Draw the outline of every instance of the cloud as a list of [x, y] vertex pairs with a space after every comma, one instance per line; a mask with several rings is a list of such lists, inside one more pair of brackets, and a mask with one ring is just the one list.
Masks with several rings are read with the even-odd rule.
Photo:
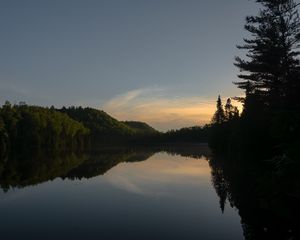
[[116, 109], [124, 107], [126, 107], [127, 104], [129, 104], [140, 96], [142, 96], [146, 94], [146, 93], [150, 91], [150, 89], [139, 89], [135, 90], [129, 91], [123, 94], [119, 95], [112, 99], [108, 101], [105, 105], [107, 107], [112, 109]]
[[166, 89], [156, 88], [144, 88], [130, 91], [115, 97], [106, 102], [102, 107], [103, 109], [116, 118], [120, 120], [134, 120], [146, 122], [160, 130], [166, 130], [179, 128], [188, 126], [203, 125], [210, 122], [212, 116], [215, 110], [216, 100], [215, 98], [192, 96], [173, 96], [171, 91], [167, 91]]

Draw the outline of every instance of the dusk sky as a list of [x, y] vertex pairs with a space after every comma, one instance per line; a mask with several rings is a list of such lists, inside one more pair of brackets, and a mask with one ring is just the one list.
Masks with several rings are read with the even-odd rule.
[[103, 110], [119, 120], [135, 120], [144, 121], [161, 130], [204, 124], [210, 120], [214, 111], [216, 98], [221, 92], [224, 99], [242, 94], [232, 83], [237, 80], [238, 70], [233, 66], [234, 56], [242, 53], [236, 49], [236, 45], [241, 43], [246, 34], [243, 28], [246, 15], [257, 12], [257, 3], [246, 0], [84, 0], [1, 0], [0, 5], [0, 104], [9, 99], [13, 104], [23, 100], [28, 104], [59, 107], [74, 105], [89, 106]]

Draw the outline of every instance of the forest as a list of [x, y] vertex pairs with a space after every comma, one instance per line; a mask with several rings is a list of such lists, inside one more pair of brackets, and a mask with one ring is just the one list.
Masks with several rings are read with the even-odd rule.
[[0, 152], [2, 158], [10, 154], [21, 152], [46, 151], [88, 151], [94, 148], [102, 147], [106, 147], [110, 145], [142, 145], [153, 146], [174, 143], [191, 143], [208, 142], [209, 126], [184, 128], [177, 130], [171, 130], [165, 133], [158, 131], [147, 124], [142, 122], [132, 121], [119, 121], [103, 111], [91, 108], [73, 107], [57, 109], [53, 107], [30, 106], [23, 102], [18, 104], [13, 105], [7, 101], [0, 109]]
[[224, 108], [220, 96], [217, 102], [217, 110], [212, 120], [210, 146], [217, 152], [221, 152], [233, 157], [240, 155], [249, 157], [259, 155], [264, 159], [272, 159], [278, 162], [287, 162], [299, 160], [300, 141], [298, 136], [300, 132], [300, 104], [298, 98], [300, 90], [300, 63], [299, 59], [300, 27], [300, 19], [296, 2], [291, 0], [278, 1], [262, 0], [256, 0], [262, 6], [257, 16], [248, 16], [246, 20], [245, 29], [250, 37], [244, 39], [244, 44], [236, 47], [245, 53], [245, 58], [236, 57], [234, 65], [240, 70], [239, 81], [233, 83], [244, 92], [244, 97], [236, 97], [235, 99], [243, 103], [243, 110], [240, 116], [228, 100]]
[[57, 111], [53, 108], [47, 108], [35, 106], [27, 106], [26, 104], [12, 105], [7, 101], [0, 109], [0, 151], [2, 158], [7, 152], [24, 151], [32, 151], [38, 149], [53, 150], [84, 149], [88, 144], [89, 140], [90, 130], [83, 125], [83, 124], [76, 121], [65, 114]]
[[158, 135], [160, 133], [145, 123], [137, 122], [121, 122], [113, 118], [106, 113], [97, 109], [77, 107], [73, 107], [58, 109], [51, 107], [29, 106], [24, 103], [11, 105], [11, 103], [7, 102], [0, 108], [0, 148], [1, 158], [9, 153], [44, 150], [55, 151], [67, 151], [76, 150], [85, 151], [98, 144], [123, 144], [128, 143], [137, 139]]

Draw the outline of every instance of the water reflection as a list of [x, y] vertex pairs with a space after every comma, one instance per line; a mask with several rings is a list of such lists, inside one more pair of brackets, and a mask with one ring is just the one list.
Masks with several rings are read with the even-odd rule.
[[212, 171], [212, 181], [220, 200], [220, 206], [221, 210], [226, 212], [225, 206], [228, 202], [230, 206], [237, 208], [241, 217], [243, 230], [245, 239], [251, 240], [256, 239], [300, 239], [299, 231], [300, 227], [299, 215], [300, 211], [299, 203], [300, 197], [300, 190], [299, 173], [297, 169], [284, 169], [285, 173], [275, 171], [268, 166], [268, 170], [262, 168], [262, 166], [257, 166], [248, 162], [236, 161], [232, 159], [227, 159], [214, 156], [210, 158], [210, 164]]
[[35, 156], [10, 159], [2, 162], [0, 183], [2, 188], [5, 192], [0, 194], [0, 210], [3, 217], [0, 221], [2, 237], [6, 239], [41, 239], [78, 239], [242, 239], [242, 231], [239, 217], [234, 209], [230, 209], [223, 215], [219, 209], [217, 196], [211, 184], [210, 169], [207, 159], [210, 150], [204, 146], [193, 149], [182, 148], [130, 149], [109, 149], [98, 151], [92, 154], [70, 155], [64, 164], [62, 155], [53, 155], [42, 158], [41, 153]]
[[87, 160], [88, 156], [85, 154], [80, 154], [80, 155], [72, 153], [64, 154], [51, 153], [46, 155], [38, 151], [37, 153], [12, 157], [8, 159], [3, 159], [0, 163], [0, 185], [3, 191], [6, 192], [12, 188], [20, 188], [31, 185], [35, 185], [46, 181], [53, 180], [58, 177], [63, 176], [68, 174], [70, 170], [79, 166]]
[[57, 153], [53, 152], [49, 153], [40, 152], [28, 153], [20, 155], [15, 155], [8, 158], [0, 160], [0, 185], [3, 191], [5, 192], [12, 188], [21, 188], [26, 186], [35, 185], [49, 180], [53, 180], [59, 177], [63, 179], [73, 179], [71, 180], [86, 178], [90, 178], [104, 174], [112, 168], [120, 163], [145, 161], [150, 157], [157, 152], [165, 151], [172, 155], [188, 156], [196, 158], [200, 158], [203, 156], [208, 156], [210, 153], [209, 148], [205, 146], [191, 147], [185, 147], [151, 148], [137, 148], [133, 149], [129, 148], [109, 148], [101, 149], [88, 153]]
[[[288, 178], [268, 173], [252, 165], [222, 159], [211, 154], [207, 146], [191, 146], [137, 149], [119, 148], [102, 149], [88, 154], [58, 153], [15, 156], [0, 161], [0, 184], [2, 191], [0, 195], [0, 211], [4, 217], [0, 221], [3, 237], [7, 239], [38, 239], [46, 234], [42, 239], [63, 239], [67, 238], [80, 239], [108, 239], [278, 239], [298, 239], [300, 226], [298, 222], [299, 210], [299, 182], [296, 173]], [[48, 229], [49, 225], [53, 225], [52, 231]]]
[[172, 156], [164, 152], [160, 152], [151, 157], [145, 162], [133, 164], [123, 163], [117, 166], [107, 173], [105, 179], [111, 184], [119, 188], [133, 193], [158, 196], [170, 194], [169, 187], [173, 185], [179, 186], [183, 184], [190, 187], [195, 185], [204, 184], [209, 184], [210, 174], [210, 168], [207, 163], [207, 159], [203, 157], [199, 159], [189, 158], [184, 158], [180, 156]]

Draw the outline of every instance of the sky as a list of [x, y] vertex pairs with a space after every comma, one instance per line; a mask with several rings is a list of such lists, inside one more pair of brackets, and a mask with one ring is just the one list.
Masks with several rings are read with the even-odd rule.
[[258, 6], [253, 1], [243, 0], [98, 0], [0, 0], [0, 105], [8, 100], [14, 104], [24, 100], [27, 104], [58, 107], [67, 106], [88, 106], [103, 110], [119, 120], [131, 120], [144, 121], [160, 130], [166, 130], [188, 126], [201, 125], [209, 122], [215, 109], [216, 98], [220, 93], [223, 99], [243, 94], [231, 83], [237, 80], [238, 71], [233, 64], [235, 55], [242, 55], [236, 47], [246, 35], [243, 27], [246, 15], [256, 13]]

